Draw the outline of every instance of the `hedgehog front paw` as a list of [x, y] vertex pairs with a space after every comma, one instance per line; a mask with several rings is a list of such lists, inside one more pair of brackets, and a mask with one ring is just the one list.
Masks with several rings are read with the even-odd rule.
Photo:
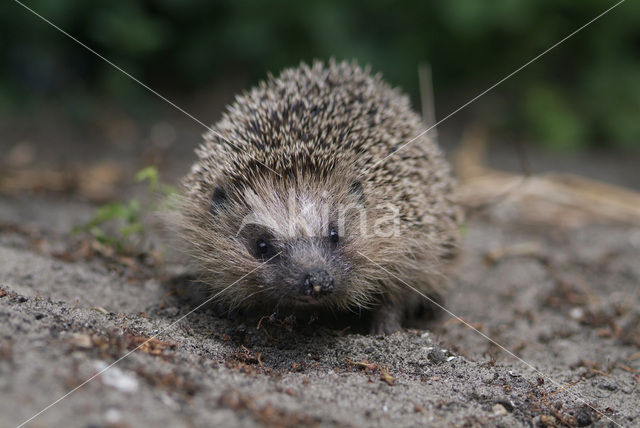
[[373, 335], [389, 335], [402, 329], [399, 312], [396, 309], [383, 305], [373, 310], [369, 332]]

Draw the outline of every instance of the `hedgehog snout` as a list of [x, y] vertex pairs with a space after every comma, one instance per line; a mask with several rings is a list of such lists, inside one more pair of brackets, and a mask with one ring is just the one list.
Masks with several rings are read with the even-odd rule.
[[302, 293], [305, 295], [318, 296], [331, 293], [334, 288], [334, 279], [327, 271], [322, 268], [314, 268], [309, 270], [304, 277], [302, 288]]

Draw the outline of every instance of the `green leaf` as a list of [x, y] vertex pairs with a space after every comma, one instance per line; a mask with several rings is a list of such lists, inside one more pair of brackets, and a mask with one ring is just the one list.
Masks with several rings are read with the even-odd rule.
[[95, 213], [93, 217], [88, 224], [88, 228], [95, 226], [100, 225], [108, 221], [116, 219], [125, 219], [127, 216], [130, 209], [122, 203], [118, 202], [108, 203], [97, 208]]
[[135, 177], [137, 182], [142, 182], [148, 179], [150, 187], [152, 192], [155, 192], [158, 186], [159, 178], [159, 174], [157, 168], [154, 166], [148, 166], [137, 172]]
[[124, 226], [120, 228], [120, 232], [122, 236], [126, 238], [129, 237], [134, 234], [138, 234], [142, 232], [143, 230], [143, 225], [140, 223], [133, 223]]

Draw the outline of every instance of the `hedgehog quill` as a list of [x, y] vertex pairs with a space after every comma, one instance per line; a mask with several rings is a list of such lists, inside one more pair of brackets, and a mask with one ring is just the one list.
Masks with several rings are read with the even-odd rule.
[[448, 165], [437, 145], [425, 135], [392, 156], [387, 156], [422, 131], [421, 119], [411, 108], [409, 98], [355, 63], [330, 61], [327, 65], [320, 62], [284, 70], [277, 78], [272, 76], [236, 99], [196, 151], [198, 158], [184, 180], [184, 194], [179, 209], [179, 226], [187, 248], [212, 294], [218, 292], [234, 281], [239, 281], [218, 297], [228, 307], [252, 307], [291, 308], [297, 310], [365, 311], [370, 316], [370, 332], [387, 334], [400, 330], [405, 314], [416, 306], [414, 292], [388, 273], [392, 273], [431, 297], [440, 299], [445, 286], [443, 273], [456, 252], [460, 211], [452, 200], [453, 182]]

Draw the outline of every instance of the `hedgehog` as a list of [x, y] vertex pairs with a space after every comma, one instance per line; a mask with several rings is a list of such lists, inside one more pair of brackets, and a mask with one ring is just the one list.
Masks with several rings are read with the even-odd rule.
[[452, 197], [454, 184], [448, 164], [436, 143], [429, 138], [418, 114], [413, 111], [408, 97], [356, 62], [337, 62], [333, 60], [286, 69], [277, 77], [270, 75], [255, 87], [238, 95], [196, 150], [197, 159], [183, 181], [184, 190], [178, 210], [181, 235], [202, 281], [215, 299], [228, 308], [267, 308], [275, 313], [289, 307], [302, 314], [320, 310], [366, 314], [371, 334], [389, 334], [401, 329], [408, 311], [415, 306], [417, 294], [439, 303], [446, 288], [446, 271], [457, 252], [460, 212]]

